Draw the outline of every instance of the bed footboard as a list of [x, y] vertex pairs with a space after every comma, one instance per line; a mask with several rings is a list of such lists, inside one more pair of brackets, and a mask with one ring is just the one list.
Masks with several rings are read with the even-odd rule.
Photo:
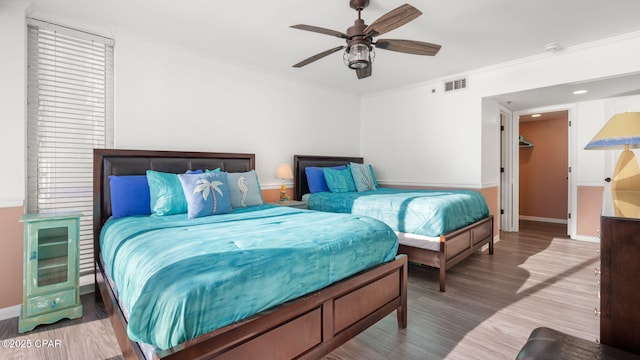
[[[398, 326], [404, 329], [407, 325], [407, 257], [399, 254], [393, 261], [365, 271], [318, 291], [199, 337], [157, 354], [158, 359], [191, 359], [198, 358], [237, 359], [260, 358], [267, 354], [274, 359], [316, 359], [332, 351], [392, 312], [397, 311]], [[116, 335], [125, 358], [141, 358], [142, 354], [137, 344], [129, 340], [126, 334], [126, 321], [119, 306], [115, 303], [112, 291], [100, 272], [98, 284]]]
[[410, 244], [403, 244], [401, 239], [398, 251], [399, 254], [406, 254], [411, 262], [433, 267], [439, 268], [439, 286], [441, 292], [445, 292], [446, 286], [446, 271], [475, 252], [481, 249], [484, 245], [488, 244], [489, 254], [493, 254], [493, 248], [494, 244], [493, 235], [493, 215], [490, 216], [475, 223], [440, 237], [440, 250], [436, 251], [421, 247], [414, 242]]

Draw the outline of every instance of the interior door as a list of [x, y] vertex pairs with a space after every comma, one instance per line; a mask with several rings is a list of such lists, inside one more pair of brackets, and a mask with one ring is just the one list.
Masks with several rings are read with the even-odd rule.
[[514, 229], [514, 218], [512, 214], [513, 208], [513, 179], [512, 174], [513, 170], [511, 164], [513, 156], [513, 151], [511, 130], [512, 124], [512, 113], [507, 109], [501, 109], [500, 114], [500, 175], [500, 211], [499, 230], [506, 231], [518, 231], [517, 225]]
[[567, 124], [568, 128], [567, 135], [567, 154], [568, 158], [567, 160], [568, 164], [567, 175], [567, 226], [566, 233], [567, 231], [567, 236], [571, 237], [574, 227], [574, 221], [572, 213], [572, 184], [573, 180], [572, 171], [572, 147], [571, 138], [572, 140], [571, 127], [572, 122], [571, 119], [571, 109], [567, 113]]
[[505, 115], [502, 111], [500, 114], [500, 155], [500, 209], [499, 230], [503, 230], [503, 224], [507, 224], [505, 217], [505, 205], [506, 197], [504, 193], [506, 188], [507, 183], [506, 179], [505, 150], [505, 143], [506, 139], [505, 132]]

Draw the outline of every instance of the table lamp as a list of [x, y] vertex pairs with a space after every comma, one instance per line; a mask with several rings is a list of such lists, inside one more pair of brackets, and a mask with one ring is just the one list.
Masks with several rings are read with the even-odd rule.
[[293, 176], [290, 164], [282, 163], [278, 165], [276, 170], [275, 177], [276, 178], [282, 179], [282, 182], [280, 190], [280, 202], [286, 202], [289, 200], [289, 196], [286, 194], [286, 190], [285, 179], [292, 179]]
[[639, 205], [638, 194], [640, 194], [640, 169], [634, 153], [630, 148], [636, 148], [640, 147], [640, 112], [626, 112], [615, 114], [603, 127], [585, 147], [585, 149], [624, 149], [617, 162], [613, 175], [611, 189], [617, 214], [627, 216], [637, 216]]
[[614, 115], [603, 127], [585, 147], [585, 149], [610, 149], [623, 148], [624, 150], [620, 156], [616, 165], [613, 176], [612, 190], [635, 191], [640, 191], [640, 173], [637, 161], [634, 154], [629, 147], [637, 148], [640, 143], [640, 112], [626, 112]]

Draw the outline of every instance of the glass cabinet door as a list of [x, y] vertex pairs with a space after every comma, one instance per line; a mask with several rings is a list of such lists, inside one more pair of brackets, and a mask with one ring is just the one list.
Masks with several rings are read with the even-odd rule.
[[40, 287], [64, 282], [68, 281], [68, 257], [69, 227], [58, 227], [56, 228], [44, 228], [38, 229], [37, 260], [36, 268], [37, 286]]
[[34, 294], [36, 293], [50, 291], [58, 287], [67, 287], [71, 285], [75, 282], [75, 267], [71, 264], [70, 259], [75, 259], [75, 251], [72, 240], [76, 235], [75, 220], [59, 220], [52, 222], [36, 222], [29, 225], [30, 248], [28, 252], [31, 277], [28, 281], [29, 292]]

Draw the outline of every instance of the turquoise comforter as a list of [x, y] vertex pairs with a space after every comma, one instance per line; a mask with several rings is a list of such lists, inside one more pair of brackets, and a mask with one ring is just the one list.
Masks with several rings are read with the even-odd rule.
[[339, 213], [348, 213], [369, 216], [383, 221], [396, 231], [434, 237], [442, 235], [471, 224], [488, 216], [489, 212], [488, 206], [482, 194], [474, 191], [462, 190], [409, 190], [390, 188], [381, 188], [372, 191], [339, 193], [321, 192], [310, 194], [308, 200], [308, 209]]
[[101, 233], [101, 254], [107, 271], [117, 286], [121, 302], [128, 311], [128, 335], [133, 340], [154, 345], [160, 349], [166, 349], [274, 306], [314, 291], [368, 268], [394, 258], [398, 247], [397, 237], [389, 227], [380, 221], [365, 217], [317, 212], [265, 205], [235, 210], [231, 213], [188, 220], [186, 214], [159, 217], [153, 216], [133, 216], [107, 221]]

